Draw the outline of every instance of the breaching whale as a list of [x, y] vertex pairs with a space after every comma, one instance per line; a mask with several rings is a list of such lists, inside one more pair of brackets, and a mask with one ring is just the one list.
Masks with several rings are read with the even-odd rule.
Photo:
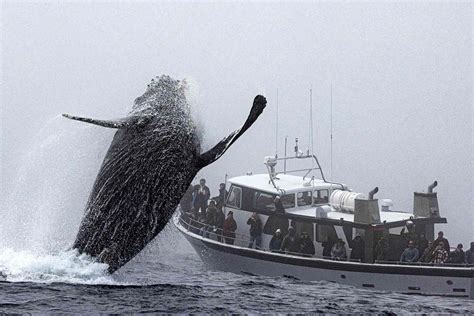
[[117, 129], [90, 194], [80, 228], [73, 246], [80, 253], [85, 253], [108, 265], [110, 274], [124, 265], [140, 252], [165, 226], [171, 217], [185, 192], [199, 170], [218, 159], [256, 120], [266, 106], [266, 98], [260, 95], [255, 97], [249, 116], [243, 125], [206, 152], [201, 153], [195, 122], [191, 118], [189, 106], [185, 96], [186, 83], [164, 75], [152, 80], [144, 94], [136, 99], [129, 115], [124, 119], [112, 121], [91, 119], [63, 114], [67, 118], [106, 127]]

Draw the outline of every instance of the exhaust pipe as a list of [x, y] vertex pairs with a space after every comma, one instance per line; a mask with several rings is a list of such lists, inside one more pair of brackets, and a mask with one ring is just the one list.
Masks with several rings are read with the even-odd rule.
[[430, 185], [428, 187], [428, 193], [433, 193], [433, 189], [439, 184], [437, 183], [439, 182], [435, 181]]
[[374, 188], [374, 189], [369, 192], [369, 200], [373, 200], [374, 195], [378, 192], [379, 188], [377, 187]]

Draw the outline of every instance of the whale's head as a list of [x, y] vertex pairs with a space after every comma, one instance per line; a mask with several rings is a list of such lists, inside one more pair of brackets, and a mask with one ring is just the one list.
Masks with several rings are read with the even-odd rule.
[[187, 84], [185, 80], [176, 80], [166, 75], [162, 75], [152, 79], [143, 95], [135, 99], [132, 109], [132, 113], [136, 114], [179, 113], [186, 115], [189, 115], [189, 106], [186, 99], [185, 93], [187, 89]]

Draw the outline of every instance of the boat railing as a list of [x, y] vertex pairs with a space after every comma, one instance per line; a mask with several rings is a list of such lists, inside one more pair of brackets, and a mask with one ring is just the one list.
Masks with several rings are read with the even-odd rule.
[[[235, 237], [225, 236], [222, 229], [214, 229], [210, 226], [206, 224], [194, 219], [186, 213], [180, 210], [180, 214], [178, 217], [180, 225], [185, 229], [202, 237], [208, 239], [245, 248], [249, 247], [249, 245], [251, 238], [249, 235], [234, 233]], [[375, 264], [385, 264], [396, 265], [438, 267], [474, 267], [474, 264], [437, 263], [413, 262], [387, 261], [377, 260], [376, 259]], [[319, 258], [304, 253], [285, 251], [277, 251], [262, 247], [257, 247], [256, 250], [266, 252], [270, 252], [309, 258]], [[357, 259], [334, 258], [325, 256], [321, 258], [334, 261], [339, 261], [361, 263], [361, 260]]]
[[[224, 235], [222, 229], [216, 229], [208, 230], [209, 226], [206, 224], [198, 221], [194, 219], [187, 214], [181, 211], [179, 218], [179, 221], [182, 227], [189, 231], [199, 235], [204, 238], [213, 240], [224, 243], [246, 248], [249, 247], [250, 242], [251, 238], [249, 235], [234, 233], [236, 237], [231, 237]], [[271, 252], [289, 255], [312, 258], [313, 256], [306, 254], [297, 252], [283, 251], [277, 251], [262, 247], [256, 247], [255, 249], [260, 251], [267, 252]], [[233, 243], [229, 243], [230, 240]]]
[[245, 234], [234, 233], [235, 237], [225, 236], [222, 229], [214, 229], [208, 225], [192, 218], [187, 213], [181, 212], [179, 219], [180, 223], [182, 227], [189, 231], [208, 239], [215, 240], [222, 242], [226, 241], [232, 241], [232, 244], [237, 246], [246, 247], [250, 244], [250, 236], [244, 235]]

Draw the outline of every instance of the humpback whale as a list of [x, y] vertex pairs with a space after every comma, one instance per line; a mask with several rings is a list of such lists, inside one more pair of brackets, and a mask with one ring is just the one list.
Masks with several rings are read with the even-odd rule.
[[64, 117], [109, 128], [117, 129], [91, 191], [78, 233], [73, 246], [80, 253], [85, 253], [108, 265], [108, 272], [113, 273], [137, 255], [166, 225], [198, 171], [216, 160], [255, 122], [266, 106], [266, 98], [260, 95], [255, 97], [248, 117], [242, 126], [223, 139], [208, 151], [201, 153], [200, 143], [195, 124], [191, 117], [190, 108], [185, 96], [186, 83], [163, 75], [152, 80], [144, 94], [135, 100], [131, 111], [126, 118], [117, 120], [100, 120], [63, 114]]

